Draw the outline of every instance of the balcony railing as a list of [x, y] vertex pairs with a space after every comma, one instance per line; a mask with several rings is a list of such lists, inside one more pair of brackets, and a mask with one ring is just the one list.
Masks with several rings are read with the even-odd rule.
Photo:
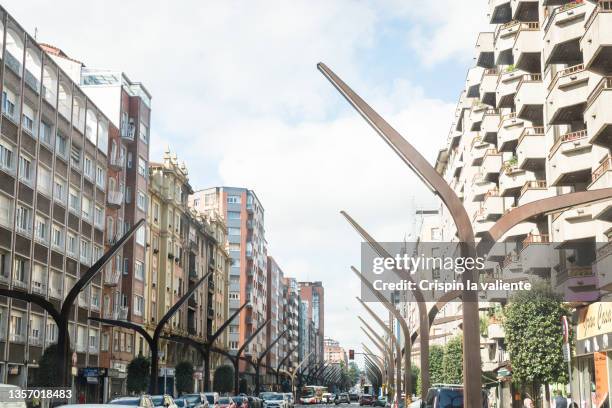
[[563, 135], [558, 138], [553, 145], [553, 146], [549, 155], [549, 158], [552, 157], [563, 143], [575, 141], [587, 138], [587, 130], [581, 130], [579, 131], [571, 132]]
[[549, 93], [552, 89], [554, 89], [557, 84], [557, 83], [561, 78], [575, 74], [585, 71], [585, 68], [584, 64], [577, 64], [579, 65], [572, 66], [559, 71], [556, 74], [548, 87], [548, 89]]
[[546, 33], [549, 29], [557, 15], [568, 10], [584, 5], [585, 1], [583, 0], [574, 0], [555, 9], [550, 15], [546, 21], [544, 25], [544, 32]]
[[24, 343], [25, 341], [25, 335], [21, 334], [14, 333], [10, 333], [9, 338], [10, 341], [13, 342], [20, 343]]
[[542, 82], [542, 75], [540, 74], [526, 74], [522, 76], [517, 85], [517, 92], [520, 90], [521, 86], [525, 83], [533, 83]]
[[523, 241], [523, 250], [530, 245], [537, 244], [546, 244], [550, 243], [550, 236], [545, 234], [541, 235], [533, 234], [529, 234]]
[[590, 107], [603, 91], [608, 89], [612, 89], [612, 77], [603, 77], [597, 85], [589, 95], [587, 99], [587, 104], [586, 108]]
[[521, 189], [520, 196], [524, 195], [528, 190], [533, 189], [547, 189], [547, 185], [545, 180], [534, 180], [530, 181], [527, 181]]
[[612, 167], [612, 156], [608, 155], [608, 156], [592, 173], [592, 183], [593, 183], [599, 179], [600, 177], [604, 175], [606, 171], [610, 170]]
[[599, 13], [608, 13], [612, 12], [612, 0], [599, 0], [595, 8], [587, 20], [585, 24], [585, 31], [587, 31], [590, 27]]
[[608, 243], [601, 247], [597, 249], [597, 259], [601, 259], [607, 256], [612, 254], [612, 241], [609, 241]]
[[27, 282], [16, 279], [13, 279], [13, 287], [23, 288], [27, 288], [28, 284]]
[[20, 61], [14, 56], [9, 52], [5, 52], [5, 63], [8, 68], [16, 74], [16, 75], [21, 76], [22, 69], [22, 65]]
[[518, 144], [520, 144], [522, 140], [526, 137], [531, 136], [543, 136], [545, 133], [545, 128], [543, 127], [528, 127], [524, 128], [518, 140]]
[[112, 205], [121, 206], [123, 203], [123, 192], [119, 191], [108, 191], [107, 194], [107, 199], [108, 203]]

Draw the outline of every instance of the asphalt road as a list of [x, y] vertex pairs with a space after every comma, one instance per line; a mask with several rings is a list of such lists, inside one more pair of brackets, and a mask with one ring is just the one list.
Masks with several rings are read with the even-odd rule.
[[[309, 405], [305, 405], [297, 404], [296, 403], [295, 408], [307, 408], [326, 407], [343, 408], [347, 407], [354, 408], [359, 408], [359, 404], [355, 402], [354, 402], [349, 405], [347, 404], [341, 404], [337, 406], [334, 404], [327, 404]], [[410, 405], [409, 404], [409, 408], [416, 408], [420, 407], [420, 401], [417, 401]]]

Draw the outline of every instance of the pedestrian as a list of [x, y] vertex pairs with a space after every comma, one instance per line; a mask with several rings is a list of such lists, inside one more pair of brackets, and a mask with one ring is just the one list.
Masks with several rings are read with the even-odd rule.
[[86, 402], [86, 398], [84, 392], [81, 392], [79, 395], [78, 399], [78, 403], [81, 404], [85, 404]]
[[552, 408], [567, 408], [567, 398], [563, 397], [561, 391], [557, 389], [554, 393], [555, 395], [553, 398], [552, 404]]
[[523, 407], [526, 408], [535, 408], [534, 402], [529, 393], [526, 393], [525, 396], [523, 403]]

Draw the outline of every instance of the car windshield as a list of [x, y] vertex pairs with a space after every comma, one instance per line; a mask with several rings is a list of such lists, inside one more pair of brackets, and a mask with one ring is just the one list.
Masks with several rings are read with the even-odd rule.
[[176, 398], [175, 403], [178, 407], [183, 408], [185, 407], [185, 399], [180, 398], [182, 399], [177, 399]]
[[271, 400], [282, 400], [284, 399], [283, 395], [279, 394], [272, 394], [266, 399]]
[[137, 398], [126, 398], [124, 399], [120, 399], [111, 401], [110, 404], [117, 405], [121, 405], [138, 406], [140, 400]]
[[214, 404], [214, 395], [205, 395], [206, 398], [209, 404]]
[[159, 395], [161, 396], [152, 396], [151, 398], [154, 406], [162, 406], [163, 404], [163, 396]]
[[221, 404], [230, 404], [231, 402], [230, 398], [226, 397], [221, 397], [220, 399], [219, 397], [218, 403]]
[[188, 395], [183, 395], [184, 400], [185, 399], [190, 403], [199, 403], [201, 400], [201, 396], [198, 394], [186, 394]]
[[463, 408], [463, 394], [462, 390], [441, 390], [439, 396], [440, 407], [455, 408]]

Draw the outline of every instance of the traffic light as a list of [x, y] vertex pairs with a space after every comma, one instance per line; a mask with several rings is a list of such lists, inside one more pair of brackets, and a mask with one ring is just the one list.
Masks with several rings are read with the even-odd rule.
[[354, 360], [354, 351], [353, 349], [349, 349], [349, 360]]

